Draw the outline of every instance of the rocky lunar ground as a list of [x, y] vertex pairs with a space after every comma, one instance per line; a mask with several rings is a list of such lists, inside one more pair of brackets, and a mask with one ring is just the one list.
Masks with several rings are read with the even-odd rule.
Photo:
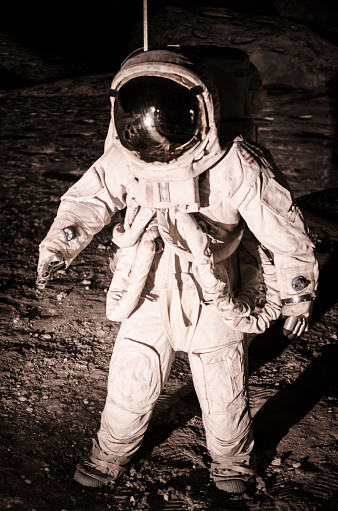
[[[85, 490], [72, 481], [75, 463], [90, 449], [104, 403], [108, 365], [118, 326], [105, 320], [105, 294], [111, 278], [109, 261], [115, 251], [110, 240], [111, 228], [105, 228], [67, 271], [60, 271], [43, 293], [34, 289], [38, 244], [47, 232], [57, 210], [60, 197], [101, 154], [110, 116], [108, 90], [113, 73], [67, 75], [67, 65], [61, 60], [48, 60], [1, 33], [2, 66], [7, 76], [17, 76], [17, 87], [0, 89], [1, 133], [1, 303], [1, 448], [0, 509], [35, 511], [169, 510], [332, 511], [338, 508], [337, 401], [337, 220], [337, 78], [338, 48], [305, 25], [281, 18], [238, 14], [227, 9], [200, 7], [191, 10], [170, 6], [150, 20], [149, 33], [153, 44], [198, 44], [239, 47], [247, 51], [260, 72], [268, 92], [268, 103], [257, 119], [259, 142], [268, 147], [287, 176], [303, 210], [316, 245], [321, 271], [319, 294], [310, 331], [299, 340], [290, 342], [283, 336], [280, 322], [250, 343], [250, 390], [259, 474], [256, 492], [230, 497], [216, 489], [209, 479], [209, 461], [199, 408], [193, 387], [186, 354], [178, 352], [169, 381], [157, 404], [145, 441], [128, 475], [122, 477], [112, 489]], [[142, 29], [136, 24], [130, 48], [140, 46]], [[313, 193], [329, 189], [325, 195]]]

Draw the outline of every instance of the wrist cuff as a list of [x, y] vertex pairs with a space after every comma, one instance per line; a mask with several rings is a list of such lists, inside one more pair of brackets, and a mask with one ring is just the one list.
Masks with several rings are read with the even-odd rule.
[[313, 294], [304, 294], [304, 295], [289, 297], [291, 298], [282, 299], [282, 305], [295, 304], [302, 302], [311, 301], [312, 301], [315, 299], [315, 295]]

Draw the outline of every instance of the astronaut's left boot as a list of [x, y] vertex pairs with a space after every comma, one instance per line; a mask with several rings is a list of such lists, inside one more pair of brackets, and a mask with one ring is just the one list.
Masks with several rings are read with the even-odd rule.
[[86, 459], [77, 464], [76, 470], [74, 476], [74, 480], [84, 486], [89, 487], [98, 487], [111, 484], [119, 478], [123, 473], [127, 472], [127, 466], [117, 463], [117, 459], [102, 452], [96, 440], [93, 438], [93, 443], [92, 454]]

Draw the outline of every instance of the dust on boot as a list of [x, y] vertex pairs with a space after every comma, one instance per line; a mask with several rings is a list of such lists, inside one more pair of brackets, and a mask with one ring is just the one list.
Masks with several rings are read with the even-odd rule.
[[256, 481], [256, 461], [248, 456], [243, 462], [239, 463], [237, 459], [229, 459], [229, 463], [211, 463], [211, 478], [214, 482], [217, 488], [228, 493], [238, 493], [240, 494], [254, 488]]
[[120, 464], [123, 458], [119, 459], [111, 455], [105, 454], [100, 448], [97, 441], [93, 438], [92, 454], [86, 459], [78, 463], [76, 469], [74, 476], [74, 480], [84, 486], [89, 487], [98, 487], [112, 483], [128, 470], [126, 465]]

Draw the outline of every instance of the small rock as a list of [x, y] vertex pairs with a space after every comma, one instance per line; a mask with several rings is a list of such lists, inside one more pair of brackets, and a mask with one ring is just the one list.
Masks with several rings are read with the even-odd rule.
[[257, 490], [262, 492], [266, 493], [267, 491], [264, 480], [259, 476], [257, 476], [256, 485]]
[[198, 30], [193, 30], [192, 33], [192, 35], [200, 39], [208, 39], [208, 35], [207, 35], [204, 33]]
[[53, 338], [52, 337], [50, 334], [46, 333], [46, 334], [41, 335], [41, 339], [45, 340], [49, 340]]
[[223, 12], [220, 12], [216, 10], [209, 10], [211, 11], [206, 10], [204, 12], [203, 10], [203, 15], [206, 16], [216, 18], [232, 19], [233, 17], [233, 15], [227, 14]]
[[232, 44], [237, 45], [243, 44], [247, 44], [251, 43], [255, 41], [255, 38], [253, 37], [238, 36], [231, 40]]
[[296, 462], [292, 464], [292, 467], [296, 469], [300, 468], [301, 466], [301, 462]]
[[311, 115], [298, 115], [293, 117], [296, 119], [303, 120], [311, 120], [313, 116]]
[[282, 461], [280, 457], [276, 457], [271, 461], [271, 465], [274, 466], [280, 466], [282, 462]]

